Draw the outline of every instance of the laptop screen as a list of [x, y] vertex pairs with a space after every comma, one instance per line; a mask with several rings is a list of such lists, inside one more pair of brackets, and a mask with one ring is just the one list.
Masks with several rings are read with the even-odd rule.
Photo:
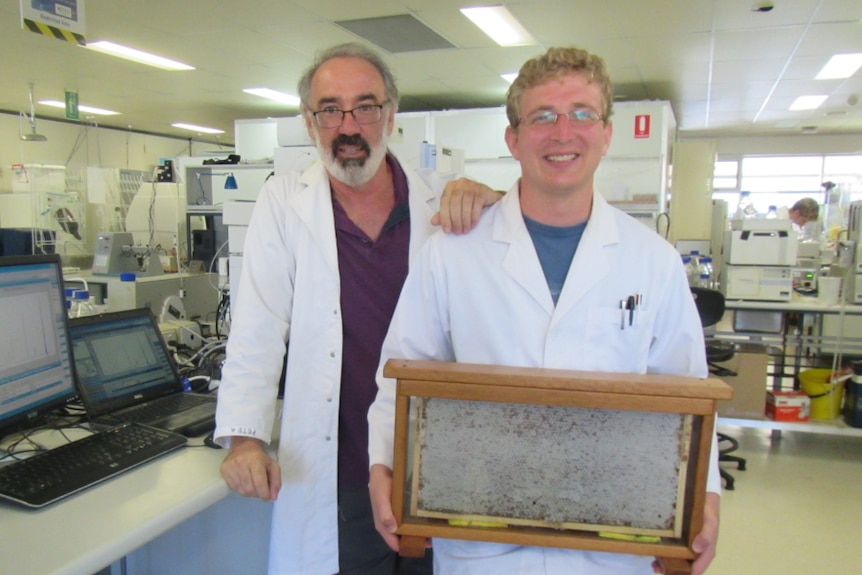
[[147, 308], [72, 319], [70, 323], [70, 329], [80, 393], [90, 417], [103, 415], [157, 397], [182, 390], [174, 365], [169, 357], [157, 326]]

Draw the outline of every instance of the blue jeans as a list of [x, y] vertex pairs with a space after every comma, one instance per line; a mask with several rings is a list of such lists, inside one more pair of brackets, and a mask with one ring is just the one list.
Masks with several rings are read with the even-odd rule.
[[389, 548], [374, 527], [373, 516], [368, 489], [367, 487], [353, 488], [339, 487], [338, 497], [339, 519], [339, 575], [431, 575], [433, 571], [432, 551], [428, 548], [423, 558], [403, 558]]

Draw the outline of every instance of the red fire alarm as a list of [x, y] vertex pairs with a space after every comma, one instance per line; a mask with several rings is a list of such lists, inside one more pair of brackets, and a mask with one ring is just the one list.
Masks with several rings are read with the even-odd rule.
[[634, 134], [635, 138], [650, 138], [650, 115], [647, 114], [643, 115], [635, 115]]

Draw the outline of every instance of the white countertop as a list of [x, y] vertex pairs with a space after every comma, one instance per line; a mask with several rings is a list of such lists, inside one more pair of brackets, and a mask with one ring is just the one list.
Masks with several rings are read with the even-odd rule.
[[[192, 447], [188, 446], [38, 511], [0, 501], [0, 554], [3, 573], [41, 575], [91, 575], [168, 530], [226, 497], [230, 492], [219, 473], [219, 465], [226, 452], [206, 447]], [[200, 440], [190, 439], [190, 445], [197, 444]]]

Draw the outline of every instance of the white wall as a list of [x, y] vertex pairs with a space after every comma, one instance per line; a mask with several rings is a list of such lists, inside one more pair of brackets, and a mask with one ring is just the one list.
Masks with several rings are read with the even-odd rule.
[[[49, 139], [44, 142], [27, 142], [19, 139], [19, 115], [0, 113], [0, 193], [12, 191], [12, 171], [9, 166], [17, 163], [62, 165], [79, 168], [90, 167], [121, 168], [143, 170], [151, 170], [163, 158], [191, 155], [206, 155], [205, 152], [223, 149], [226, 156], [234, 150], [232, 145], [218, 146], [214, 144], [99, 127], [40, 119], [36, 118], [36, 131]], [[25, 121], [24, 130], [29, 132], [29, 126]]]
[[736, 157], [744, 155], [849, 154], [857, 154], [862, 153], [862, 134], [852, 135], [820, 135], [814, 134], [806, 135], [798, 134], [782, 136], [750, 136], [705, 138], [701, 137], [686, 137], [685, 132], [680, 132], [678, 136], [680, 141], [701, 140], [714, 140], [717, 145], [717, 152], [720, 157]]

